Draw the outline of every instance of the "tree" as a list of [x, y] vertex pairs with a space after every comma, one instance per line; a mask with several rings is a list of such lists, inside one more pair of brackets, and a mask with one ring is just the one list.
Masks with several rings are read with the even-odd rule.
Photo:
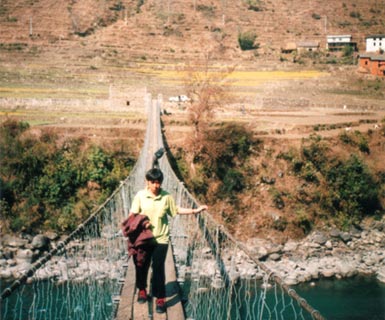
[[349, 220], [354, 222], [360, 219], [366, 215], [373, 214], [376, 210], [380, 208], [379, 195], [379, 186], [369, 169], [356, 155], [352, 155], [346, 162], [338, 161], [327, 173], [326, 178], [329, 185], [332, 206], [335, 212], [343, 213]]
[[249, 32], [240, 32], [238, 35], [238, 42], [240, 46], [241, 50], [245, 51], [247, 50], [251, 50], [258, 49], [259, 45], [260, 44], [256, 44], [255, 41], [257, 39], [257, 35], [253, 32], [251, 31], [247, 31]]
[[227, 67], [221, 70], [216, 70], [209, 67], [209, 55], [207, 55], [203, 64], [188, 65], [185, 69], [184, 76], [184, 83], [185, 89], [190, 99], [188, 109], [189, 120], [193, 127], [194, 133], [190, 142], [191, 150], [194, 157], [198, 156], [201, 151], [208, 125], [212, 118], [216, 109], [224, 105], [230, 101], [230, 92], [229, 88], [230, 84], [228, 77], [233, 71], [235, 67]]
[[94, 207], [104, 201], [128, 174], [133, 162], [127, 155], [121, 152], [115, 153], [108, 152], [96, 146], [88, 146], [86, 141], [82, 139], [68, 139], [59, 144], [56, 135], [48, 132], [35, 135], [30, 132], [28, 123], [7, 120], [0, 125], [0, 206], [1, 220], [0, 225], [6, 231], [18, 232], [22, 230], [29, 232], [34, 232], [46, 229], [52, 229], [58, 231], [70, 231], [86, 218]]

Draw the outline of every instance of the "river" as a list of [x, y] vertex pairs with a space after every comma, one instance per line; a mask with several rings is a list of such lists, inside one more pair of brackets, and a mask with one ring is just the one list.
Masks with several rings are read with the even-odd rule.
[[[333, 320], [385, 320], [385, 284], [378, 282], [373, 276], [357, 276], [349, 279], [323, 279], [310, 283], [305, 283], [293, 287], [299, 295], [306, 299], [309, 304], [323, 315], [326, 319]], [[53, 285], [42, 281], [41, 286], [49, 286], [50, 297], [60, 297], [53, 302], [39, 301], [40, 307], [35, 310], [35, 319], [43, 319], [47, 320], [64, 319], [106, 320], [113, 310], [113, 304], [107, 288], [103, 285], [91, 288], [86, 285], [70, 285], [75, 299], [69, 303], [65, 302], [65, 296], [62, 297], [63, 285]], [[14, 308], [16, 304], [20, 305], [19, 296], [15, 293], [1, 304], [1, 320], [22, 320], [30, 318], [32, 312], [28, 307], [32, 301], [24, 301], [20, 307]], [[27, 285], [24, 290], [23, 297], [36, 300], [36, 292], [42, 292], [48, 289]], [[2, 291], [6, 283], [2, 281], [1, 286]], [[275, 293], [267, 291], [267, 295]], [[104, 296], [101, 300], [100, 294]], [[93, 298], [99, 295], [98, 299]]]

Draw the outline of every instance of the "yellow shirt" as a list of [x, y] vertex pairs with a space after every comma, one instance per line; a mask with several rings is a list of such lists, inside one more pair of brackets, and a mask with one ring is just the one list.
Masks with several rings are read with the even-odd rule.
[[161, 189], [159, 195], [155, 196], [146, 189], [143, 189], [137, 193], [133, 200], [131, 207], [131, 212], [137, 214], [143, 214], [149, 217], [152, 227], [152, 231], [155, 238], [157, 242], [163, 244], [167, 244], [169, 240], [169, 230], [168, 219], [167, 215], [173, 217], [177, 215], [178, 210], [176, 206], [175, 201], [171, 195], [165, 190]]

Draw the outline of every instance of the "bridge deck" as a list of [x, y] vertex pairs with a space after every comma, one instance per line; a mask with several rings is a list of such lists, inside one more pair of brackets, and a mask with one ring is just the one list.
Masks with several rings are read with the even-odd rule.
[[137, 291], [135, 288], [135, 273], [134, 264], [130, 258], [127, 273], [117, 313], [116, 320], [141, 319], [166, 320], [181, 320], [185, 319], [184, 313], [179, 292], [179, 286], [176, 280], [175, 268], [172, 253], [171, 246], [169, 246], [166, 262], [166, 280], [167, 312], [164, 314], [157, 314], [155, 311], [155, 298], [150, 298], [147, 304], [141, 304], [137, 303]]

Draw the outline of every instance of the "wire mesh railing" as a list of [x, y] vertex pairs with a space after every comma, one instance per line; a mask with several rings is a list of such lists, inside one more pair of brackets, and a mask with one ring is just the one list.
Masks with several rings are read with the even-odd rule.
[[[176, 267], [178, 280], [183, 289], [186, 315], [190, 319], [238, 319], [242, 320], [269, 319], [323, 319], [322, 315], [297, 294], [295, 290], [286, 285], [280, 277], [276, 275], [248, 251], [246, 247], [233, 238], [227, 230], [216, 222], [209, 213], [205, 212], [198, 217], [182, 215], [173, 219], [171, 231], [171, 239]], [[166, 158], [161, 158], [160, 167], [165, 177], [162, 187], [173, 195], [178, 205], [182, 207], [198, 207], [197, 202], [177, 177]], [[162, 134], [158, 125], [158, 133], [159, 137]], [[164, 147], [163, 142], [157, 147]]]
[[[150, 139], [149, 134], [152, 122], [148, 121], [144, 144], [137, 162], [130, 174], [104, 203], [68, 236], [37, 261], [17, 279], [8, 285], [1, 293], [1, 319], [92, 319], [99, 320], [112, 319], [116, 311], [117, 302], [122, 288], [122, 283], [127, 265], [127, 246], [121, 235], [121, 223], [128, 214], [132, 199], [138, 190], [144, 187], [144, 174], [148, 160], [147, 147]], [[145, 101], [147, 112], [151, 112], [151, 97], [147, 94]]]

